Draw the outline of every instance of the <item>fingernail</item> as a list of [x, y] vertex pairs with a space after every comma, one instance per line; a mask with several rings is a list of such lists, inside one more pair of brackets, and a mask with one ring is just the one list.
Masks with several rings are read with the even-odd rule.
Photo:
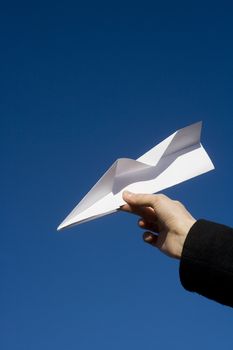
[[138, 222], [139, 226], [144, 226], [144, 221], [140, 219], [139, 220]]
[[143, 235], [143, 240], [148, 243], [151, 243], [153, 241], [153, 237], [151, 233], [147, 232], [146, 231]]

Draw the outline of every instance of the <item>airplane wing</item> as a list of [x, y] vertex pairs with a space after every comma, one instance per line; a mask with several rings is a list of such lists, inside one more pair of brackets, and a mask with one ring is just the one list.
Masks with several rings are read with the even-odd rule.
[[207, 153], [200, 142], [202, 122], [198, 122], [177, 131], [160, 143], [151, 149], [136, 160], [125, 158], [118, 159], [113, 164], [58, 227], [58, 230], [92, 220], [105, 215], [115, 212], [125, 203], [122, 197], [122, 192], [126, 190], [137, 193], [155, 193], [167, 188], [214, 169], [214, 166]]

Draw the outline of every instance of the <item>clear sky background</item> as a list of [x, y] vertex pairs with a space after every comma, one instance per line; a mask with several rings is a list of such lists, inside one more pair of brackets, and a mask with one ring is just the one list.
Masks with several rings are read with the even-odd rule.
[[178, 129], [197, 121], [203, 120], [202, 142], [216, 166], [216, 170], [167, 190], [166, 194], [183, 202], [196, 218], [204, 218], [232, 225], [233, 191], [232, 187], [233, 113], [233, 14], [232, 1], [116, 1], [47, 1], [9, 1], [1, 4], [0, 19], [1, 36], [0, 47], [1, 219], [0, 250], [0, 348], [4, 350], [68, 350], [171, 349], [230, 349], [233, 345], [233, 310], [183, 290], [179, 280], [179, 262], [168, 258], [142, 241], [142, 233], [136, 224], [137, 218], [121, 212], [57, 233], [56, 227], [99, 178], [115, 159], [122, 157], [136, 158]]

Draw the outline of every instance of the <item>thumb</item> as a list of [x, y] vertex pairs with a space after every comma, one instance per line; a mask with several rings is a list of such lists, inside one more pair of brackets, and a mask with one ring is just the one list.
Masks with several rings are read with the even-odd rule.
[[128, 191], [124, 191], [123, 194], [123, 198], [129, 205], [138, 206], [143, 206], [152, 207], [152, 208], [156, 205], [157, 199], [158, 196], [149, 194], [136, 194]]

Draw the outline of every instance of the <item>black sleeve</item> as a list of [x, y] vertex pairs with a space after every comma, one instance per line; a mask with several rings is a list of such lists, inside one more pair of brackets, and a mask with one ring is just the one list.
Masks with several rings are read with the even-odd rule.
[[196, 292], [206, 297], [214, 300], [220, 303], [233, 307], [233, 229], [223, 225], [204, 220], [199, 220], [191, 227], [184, 244], [180, 265], [180, 279], [183, 286], [186, 290]]

